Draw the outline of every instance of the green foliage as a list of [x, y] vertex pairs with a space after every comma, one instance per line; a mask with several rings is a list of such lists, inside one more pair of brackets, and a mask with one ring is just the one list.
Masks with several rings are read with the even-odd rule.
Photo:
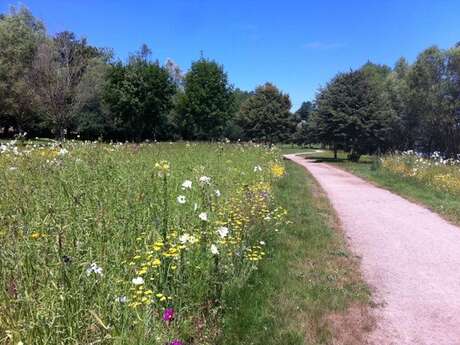
[[[445, 156], [455, 157], [460, 151], [460, 48], [456, 46], [445, 51], [433, 46], [422, 52], [413, 65], [409, 65], [405, 59], [399, 59], [392, 70], [384, 65], [378, 65], [368, 62], [355, 73], [361, 73], [363, 82], [342, 81], [342, 88], [336, 88], [340, 76], [353, 74], [354, 72], [341, 74], [319, 92], [316, 102], [317, 111], [311, 120], [308, 129], [301, 136], [309, 142], [320, 142], [333, 148], [340, 148], [357, 153], [350, 156], [356, 159], [361, 153], [391, 150], [416, 150], [429, 154], [438, 150]], [[353, 124], [344, 121], [343, 113], [355, 119]], [[351, 93], [357, 97], [354, 103]], [[360, 142], [358, 150], [355, 142]], [[364, 133], [364, 137], [360, 137], [359, 133]]]
[[36, 100], [36, 105], [43, 116], [43, 122], [57, 138], [63, 139], [66, 133], [74, 127], [76, 114], [75, 110], [78, 87], [92, 61], [103, 56], [104, 53], [93, 47], [88, 45], [86, 39], [78, 39], [73, 32], [64, 31], [55, 35], [53, 38], [47, 38], [39, 45], [33, 62], [31, 83], [33, 88]]
[[295, 116], [298, 121], [303, 121], [307, 122], [311, 115], [313, 111], [313, 103], [309, 101], [305, 102], [302, 102], [302, 103], [299, 109], [295, 112]]
[[292, 124], [290, 120], [290, 113], [291, 103], [288, 95], [281, 92], [277, 87], [270, 83], [265, 84], [257, 87], [254, 94], [243, 103], [239, 115], [239, 123], [245, 134], [245, 139], [269, 143], [286, 141], [292, 132]]
[[160, 139], [166, 137], [166, 125], [167, 115], [172, 107], [172, 99], [176, 88], [169, 75], [167, 70], [160, 66], [158, 62], [152, 62], [139, 58], [132, 58], [128, 64], [116, 63], [109, 69], [108, 77], [103, 96], [117, 127], [125, 138], [137, 141], [151, 138]]
[[316, 111], [312, 117], [310, 124], [314, 131], [315, 141], [331, 146], [336, 149], [341, 148], [350, 153], [350, 159], [357, 161], [362, 154], [383, 150], [387, 147], [388, 132], [391, 130], [392, 113], [387, 99], [381, 94], [379, 85], [370, 79], [367, 72], [360, 70], [337, 75], [326, 87], [319, 92], [316, 101]]
[[460, 153], [460, 45], [444, 50], [434, 46], [423, 51], [412, 65], [400, 58], [393, 69], [387, 66], [368, 62], [357, 71], [339, 74], [325, 87], [320, 90], [314, 103], [304, 102], [295, 113], [291, 115], [289, 97], [271, 84], [260, 86], [254, 91], [233, 90], [223, 67], [214, 61], [202, 58], [194, 62], [185, 76], [177, 64], [168, 59], [163, 66], [150, 60], [151, 50], [145, 44], [125, 62], [112, 63], [112, 52], [91, 46], [86, 40], [66, 31], [52, 35], [47, 34], [44, 25], [25, 8], [13, 9], [0, 17], [0, 136], [17, 136], [29, 131], [30, 135], [54, 136], [60, 139], [69, 136], [91, 139], [101, 138], [107, 140], [217, 140], [222, 138], [305, 144], [317, 143], [347, 150], [352, 158], [357, 160], [362, 153], [413, 149], [427, 153], [438, 151], [445, 156], [454, 157]]
[[197, 61], [193, 62], [190, 71], [186, 74], [184, 82], [184, 93], [178, 98], [177, 121], [183, 138], [188, 139], [217, 139], [222, 137], [226, 126], [232, 114], [232, 104], [233, 100], [232, 89], [228, 82], [228, 78], [222, 66], [211, 60], [202, 58]]
[[460, 120], [459, 116], [460, 106], [460, 90], [458, 82], [459, 76], [458, 64], [459, 48], [453, 48], [448, 51], [443, 51], [436, 47], [430, 47], [421, 53], [408, 73], [407, 80], [410, 89], [408, 121], [414, 126], [409, 130], [414, 131], [414, 141], [413, 146], [418, 149], [427, 152], [440, 151], [448, 155], [454, 155], [460, 151]]
[[99, 58], [92, 59], [87, 67], [86, 71], [76, 89], [76, 94], [73, 112], [74, 112], [76, 121], [75, 126], [76, 132], [84, 139], [104, 138], [116, 134], [116, 129], [113, 119], [110, 114], [107, 104], [104, 104], [103, 99], [107, 81], [107, 77], [110, 67], [106, 62], [109, 57]]
[[17, 9], [13, 7], [10, 12], [0, 18], [0, 127], [11, 126], [17, 127], [19, 132], [27, 131], [30, 132], [36, 130], [39, 120], [39, 116], [34, 110], [34, 95], [30, 87], [32, 63], [34, 59], [37, 47], [45, 38], [45, 30], [43, 25], [40, 21], [33, 17], [30, 11], [23, 7]]

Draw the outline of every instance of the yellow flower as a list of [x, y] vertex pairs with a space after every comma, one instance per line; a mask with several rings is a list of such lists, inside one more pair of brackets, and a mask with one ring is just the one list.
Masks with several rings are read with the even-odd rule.
[[168, 176], [169, 174], [170, 169], [170, 165], [168, 161], [162, 160], [162, 161], [155, 163], [155, 169], [158, 170], [158, 175], [159, 177]]
[[154, 251], [160, 251], [164, 245], [162, 242], [158, 241], [154, 243], [152, 247]]
[[45, 235], [45, 234], [38, 232], [34, 232], [30, 235], [31, 239], [35, 240], [39, 239], [46, 236]]
[[285, 173], [285, 168], [282, 166], [278, 164], [273, 164], [271, 168], [272, 174], [276, 177], [280, 177], [284, 175]]

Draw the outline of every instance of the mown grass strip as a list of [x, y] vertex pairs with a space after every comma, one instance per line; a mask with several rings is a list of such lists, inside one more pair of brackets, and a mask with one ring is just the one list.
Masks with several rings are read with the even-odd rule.
[[369, 291], [360, 276], [356, 260], [347, 249], [342, 233], [336, 228], [336, 220], [327, 199], [309, 174], [302, 168], [288, 161], [287, 166], [287, 175], [277, 184], [275, 192], [276, 198], [289, 212], [288, 218], [292, 223], [279, 230], [284, 233], [270, 246], [277, 249], [271, 251], [270, 258], [263, 263], [257, 273], [253, 275], [248, 286], [231, 289], [226, 296], [232, 309], [225, 317], [223, 335], [220, 344], [249, 344], [258, 345], [283, 344], [287, 345], [304, 344], [329, 344], [333, 338], [342, 343], [361, 344], [363, 335], [372, 327], [372, 322], [367, 313], [367, 307], [370, 301]]

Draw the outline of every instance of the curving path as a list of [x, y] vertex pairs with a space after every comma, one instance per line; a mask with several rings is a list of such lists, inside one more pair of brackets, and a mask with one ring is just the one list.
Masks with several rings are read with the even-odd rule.
[[286, 158], [306, 168], [320, 184], [327, 194], [338, 215], [353, 252], [362, 258], [361, 263], [364, 278], [373, 289], [376, 302], [382, 306], [375, 309], [377, 323], [376, 328], [369, 336], [369, 345], [460, 345], [460, 228], [449, 223], [434, 213], [425, 208], [369, 183], [345, 171], [324, 163], [318, 163], [293, 155], [285, 155]]

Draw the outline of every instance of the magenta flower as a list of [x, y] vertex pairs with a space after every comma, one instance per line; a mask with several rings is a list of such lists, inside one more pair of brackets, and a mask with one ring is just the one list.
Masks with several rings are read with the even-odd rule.
[[174, 309], [172, 308], [166, 308], [164, 311], [163, 316], [163, 320], [167, 322], [169, 322], [173, 320], [174, 316]]
[[176, 339], [174, 340], [169, 344], [172, 345], [183, 345], [183, 343], [179, 340]]

